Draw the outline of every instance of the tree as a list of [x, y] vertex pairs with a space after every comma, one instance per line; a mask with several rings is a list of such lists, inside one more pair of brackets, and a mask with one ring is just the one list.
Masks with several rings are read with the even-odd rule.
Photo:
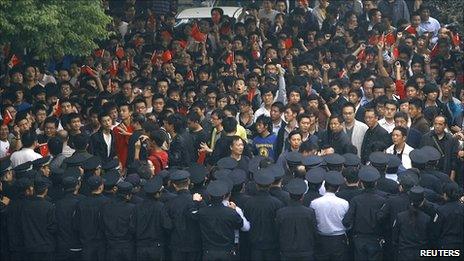
[[106, 26], [113, 20], [110, 16], [106, 15], [99, 0], [0, 0], [0, 41], [3, 43], [10, 43], [14, 50], [25, 50], [29, 53], [41, 59], [47, 59], [67, 55], [82, 56], [89, 55], [94, 49], [99, 48], [97, 42], [108, 38], [110, 33]]

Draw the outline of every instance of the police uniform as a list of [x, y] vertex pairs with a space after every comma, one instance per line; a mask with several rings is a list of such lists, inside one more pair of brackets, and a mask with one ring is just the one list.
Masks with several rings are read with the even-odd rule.
[[[323, 196], [312, 201], [310, 207], [315, 210], [316, 218], [317, 222], [318, 238], [316, 242], [316, 251], [315, 255], [317, 260], [346, 260], [348, 243], [346, 233], [346, 229], [342, 222], [342, 221], [348, 210], [349, 206], [348, 202], [346, 200], [339, 198], [332, 192], [327, 191]], [[324, 174], [324, 182], [329, 185], [335, 187], [342, 185], [345, 181], [340, 172], [330, 171]]]
[[251, 250], [251, 260], [279, 260], [279, 249], [278, 234], [275, 225], [275, 218], [277, 210], [283, 207], [284, 205], [281, 201], [270, 195], [267, 188], [274, 180], [273, 175], [267, 171], [261, 169], [254, 175], [254, 179], [257, 185], [261, 186], [256, 195], [249, 199], [245, 206], [244, 211], [245, 216], [251, 224], [250, 234]]
[[410, 156], [412, 164], [412, 166], [417, 168], [420, 170], [419, 181], [419, 185], [425, 188], [431, 189], [437, 193], [441, 194], [441, 191], [440, 180], [436, 177], [426, 172], [424, 172], [425, 166], [428, 161], [428, 158], [424, 151], [420, 149], [414, 149], [414, 150], [410, 152]]
[[96, 157], [91, 157], [86, 160], [82, 163], [82, 167], [84, 171], [84, 174], [82, 180], [81, 194], [88, 196], [90, 195], [92, 191], [88, 186], [87, 180], [94, 175], [96, 169], [101, 168], [101, 162], [100, 158], [95, 156]]
[[[352, 198], [349, 209], [343, 220], [343, 224], [350, 229], [353, 236], [354, 250], [354, 256], [355, 260], [381, 260], [383, 252], [383, 244], [382, 225], [379, 221], [377, 215], [379, 211], [385, 202], [386, 199], [377, 194], [373, 188], [363, 189], [363, 193]], [[380, 178], [380, 174], [377, 169], [370, 166], [360, 168], [359, 175], [360, 180], [364, 183], [366, 182], [373, 183]]]
[[315, 155], [310, 155], [312, 156], [303, 157], [302, 164], [306, 169], [308, 171], [310, 169], [318, 167], [322, 164], [323, 160], [322, 157]]
[[359, 167], [361, 163], [361, 159], [358, 156], [358, 155], [351, 153], [346, 153], [341, 156], [343, 156], [345, 160], [344, 165], [345, 168], [352, 167], [360, 168]]
[[200, 228], [203, 246], [203, 260], [231, 260], [234, 254], [235, 230], [242, 228], [243, 224], [243, 221], [239, 214], [233, 209], [223, 205], [222, 200], [225, 195], [229, 193], [228, 184], [223, 180], [215, 180], [210, 183], [207, 188], [207, 193], [212, 197], [210, 206], [199, 207], [198, 203], [192, 212], [192, 217], [198, 221]]
[[323, 158], [326, 163], [327, 170], [341, 171], [344, 163], [345, 163], [345, 158], [342, 156], [336, 153], [332, 153], [334, 154], [325, 155]]
[[[106, 260], [105, 255], [106, 245], [102, 223], [101, 216], [102, 206], [108, 203], [109, 199], [102, 194], [91, 193], [89, 196], [79, 201], [77, 205], [75, 220], [76, 229], [78, 232], [80, 240], [82, 244], [82, 259], [92, 261], [99, 260]], [[102, 178], [98, 176], [91, 176], [86, 182], [89, 191], [96, 191], [103, 183]]]
[[385, 173], [388, 162], [388, 157], [386, 153], [382, 152], [374, 152], [369, 155], [369, 160], [372, 166], [376, 168], [379, 172], [380, 173], [380, 177], [377, 181], [377, 189], [378, 189], [385, 192], [389, 194], [397, 194], [399, 191], [398, 183], [397, 182], [392, 180], [385, 177]]
[[168, 215], [164, 204], [159, 199], [155, 198], [155, 193], [161, 193], [162, 183], [162, 177], [156, 177], [150, 180], [142, 187], [145, 194], [145, 199], [141, 204], [137, 205], [136, 204], [134, 217], [132, 220], [133, 224], [131, 226], [135, 228], [136, 259], [141, 261], [156, 260], [163, 260], [165, 257], [164, 252], [164, 248], [167, 242], [165, 234], [172, 229], [172, 222]]
[[[166, 207], [169, 215], [173, 223], [173, 228], [170, 234], [170, 249], [172, 253], [171, 260], [199, 260], [201, 257], [201, 238], [198, 223], [186, 214], [194, 205], [191, 193], [188, 189], [183, 189], [176, 192], [177, 196], [166, 203]], [[171, 182], [177, 183], [178, 182], [187, 181], [190, 176], [189, 172], [182, 170], [174, 170], [170, 175]]]
[[387, 168], [385, 172], [385, 177], [392, 180], [396, 182], [398, 182], [398, 174], [397, 176], [400, 167], [402, 163], [399, 157], [395, 155], [391, 154], [387, 154], [388, 159]]
[[[339, 188], [338, 192], [336, 192], [336, 196], [346, 200], [350, 202], [352, 198], [362, 193], [362, 191], [359, 187], [358, 185], [352, 185], [342, 184]], [[356, 162], [350, 162], [350, 163], [349, 167], [347, 167], [342, 171], [342, 175], [347, 179], [359, 181], [358, 172], [358, 168], [352, 165], [356, 165]], [[347, 166], [346, 164], [345, 162], [345, 166]]]
[[74, 176], [63, 177], [62, 184], [64, 191], [64, 197], [56, 202], [57, 237], [56, 260], [73, 261], [81, 260], [82, 248], [81, 242], [79, 241], [78, 234], [73, 225], [73, 221], [75, 216], [77, 205], [80, 200], [84, 198], [84, 196], [73, 192], [80, 181], [78, 177]]
[[117, 197], [102, 206], [101, 217], [102, 215], [102, 225], [107, 244], [106, 247], [106, 260], [115, 260], [128, 261], [133, 260], [135, 256], [134, 235], [134, 231], [130, 225], [134, 216], [135, 204], [130, 203], [130, 196], [132, 195], [133, 187], [131, 183], [123, 181], [117, 184], [118, 189], [117, 193]]
[[[27, 260], [49, 260], [53, 259], [55, 248], [55, 235], [57, 227], [55, 212], [55, 205], [47, 200], [43, 197], [36, 196], [32, 196], [27, 198], [22, 209], [20, 222], [21, 222], [24, 239], [24, 248]], [[50, 181], [44, 177], [37, 177], [34, 181], [34, 187], [36, 191], [43, 191], [51, 185]]]
[[303, 198], [303, 205], [309, 207], [312, 201], [322, 196], [319, 192], [319, 190], [322, 184], [326, 170], [321, 167], [316, 167], [309, 170], [308, 170], [305, 176], [305, 178], [308, 183], [308, 190], [305, 194]]
[[110, 170], [111, 171], [108, 171], [103, 174], [102, 175], [104, 187], [103, 195], [107, 197], [109, 199], [114, 199], [116, 196], [117, 187], [116, 186], [117, 184], [120, 180], [120, 176], [118, 172]]
[[278, 184], [282, 179], [284, 176], [284, 170], [278, 165], [274, 164], [265, 169], [274, 177], [274, 181], [269, 190], [270, 195], [274, 196], [275, 197], [281, 201], [286, 205], [288, 204], [290, 200], [289, 193], [286, 191], [282, 189], [282, 184]]
[[289, 181], [285, 188], [294, 198], [289, 202], [288, 206], [278, 210], [276, 214], [276, 225], [279, 237], [281, 256], [282, 260], [314, 260], [314, 246], [317, 234], [315, 213], [313, 209], [303, 206], [300, 200], [303, 195], [307, 190], [307, 186], [304, 180], [300, 179], [294, 179]]
[[[420, 252], [421, 250], [430, 248], [431, 228], [432, 220], [428, 215], [414, 207], [410, 206], [408, 211], [408, 209], [397, 214], [393, 224], [393, 231], [392, 235], [393, 247], [396, 251], [395, 256], [397, 261], [408, 260], [420, 260], [421, 258]], [[422, 187], [418, 186], [414, 186], [408, 193], [408, 199], [416, 204], [420, 204], [424, 199], [424, 191]]]

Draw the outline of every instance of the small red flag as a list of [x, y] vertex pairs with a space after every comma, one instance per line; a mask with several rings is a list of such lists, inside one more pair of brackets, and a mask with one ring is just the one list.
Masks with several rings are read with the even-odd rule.
[[43, 143], [45, 144], [39, 144], [39, 151], [43, 158], [44, 157], [45, 157], [49, 155], [49, 151], [47, 143]]
[[369, 37], [368, 41], [369, 45], [375, 46], [376, 44], [377, 46], [378, 41], [381, 40], [382, 36], [378, 35], [373, 35]]
[[366, 56], [365, 50], [361, 50], [358, 54], [357, 56], [357, 60], [360, 61], [361, 61], [365, 60]]
[[165, 50], [162, 55], [162, 60], [165, 64], [166, 63], [172, 60], [172, 54], [170, 50]]
[[116, 76], [118, 71], [117, 62], [114, 60], [113, 60], [109, 69], [109, 72], [112, 77]]
[[251, 53], [254, 60], [256, 60], [260, 59], [260, 52], [258, 51], [252, 51]]
[[293, 44], [293, 40], [290, 38], [288, 38], [284, 40], [284, 45], [286, 49], [288, 49], [292, 48]]
[[4, 114], [2, 118], [3, 118], [3, 125], [8, 125], [13, 119], [11, 113], [7, 110], [5, 110]]
[[56, 117], [60, 117], [62, 112], [61, 106], [59, 102], [59, 99], [58, 99], [55, 106], [53, 108], [53, 115]]
[[103, 57], [104, 55], [105, 50], [103, 49], [97, 49], [94, 53], [96, 57]]
[[187, 45], [187, 41], [183, 40], [179, 40], [179, 45], [180, 43], [181, 48], [185, 49]]
[[395, 60], [399, 57], [399, 52], [398, 48], [395, 47], [393, 50], [392, 55]]
[[231, 65], [232, 65], [232, 64], [234, 61], [234, 57], [233, 53], [231, 53], [226, 57], [225, 62], [226, 64]]
[[459, 46], [461, 42], [461, 41], [460, 37], [458, 33], [455, 33], [451, 32], [452, 38], [452, 42], [454, 46]]
[[21, 63], [21, 61], [17, 55], [13, 54], [8, 64], [9, 67], [12, 68]]
[[433, 58], [439, 54], [439, 48], [437, 43], [436, 42], [432, 49], [430, 54], [430, 58]]
[[207, 36], [205, 35], [207, 34], [202, 33], [199, 29], [197, 24], [194, 24], [192, 28], [191, 35], [194, 40], [198, 42], [202, 42], [206, 41]]
[[117, 45], [115, 54], [117, 58], [118, 57], [120, 59], [121, 59], [125, 56], [125, 52], [123, 48], [118, 45]]
[[385, 42], [386, 44], [391, 46], [392, 45], [395, 43], [396, 39], [395, 35], [391, 32], [385, 35]]
[[405, 31], [413, 35], [416, 35], [417, 33], [417, 32], [416, 28], [411, 25], [408, 25], [405, 29]]

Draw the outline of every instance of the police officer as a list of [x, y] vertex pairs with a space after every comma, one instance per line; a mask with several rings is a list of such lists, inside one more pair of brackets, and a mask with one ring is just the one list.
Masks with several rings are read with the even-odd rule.
[[88, 196], [92, 193], [91, 189], [86, 185], [88, 185], [87, 181], [90, 177], [95, 176], [100, 176], [101, 174], [101, 161], [99, 157], [93, 156], [84, 161], [82, 167], [84, 171], [84, 172], [82, 180], [81, 194]]
[[71, 175], [63, 178], [62, 185], [64, 192], [64, 197], [56, 202], [57, 238], [56, 260], [67, 260], [74, 261], [81, 260], [82, 248], [81, 242], [79, 241], [78, 234], [72, 223], [75, 215], [78, 202], [85, 197], [78, 193], [80, 186], [80, 177]]
[[[206, 188], [205, 185], [206, 181], [206, 177], [208, 173], [208, 171], [205, 166], [197, 164], [192, 164], [188, 169], [189, 174], [190, 172], [190, 178], [192, 186], [190, 190], [192, 194], [193, 194], [197, 193], [202, 195], [203, 197]], [[232, 159], [235, 163], [236, 163], [236, 161]]]
[[342, 155], [345, 159], [344, 166], [344, 168], [352, 167], [359, 168], [360, 164], [361, 164], [361, 160], [356, 154], [350, 153], [346, 153]]
[[48, 189], [51, 183], [47, 178], [39, 176], [34, 181], [35, 196], [28, 197], [23, 206], [21, 213], [21, 220], [22, 230], [24, 237], [24, 243], [26, 255], [28, 260], [50, 260], [54, 258], [55, 244], [55, 235], [57, 227], [54, 204], [46, 200]]
[[7, 210], [6, 217], [6, 222], [8, 237], [7, 236], [8, 241], [10, 256], [11, 260], [25, 260], [24, 237], [22, 228], [21, 217], [21, 213], [24, 206], [26, 202], [26, 197], [32, 197], [34, 194], [34, 184], [32, 180], [28, 178], [21, 178], [15, 181], [15, 189], [17, 192], [14, 198], [9, 205]]
[[339, 189], [337, 193], [336, 191], [336, 196], [346, 200], [350, 202], [352, 198], [362, 193], [362, 191], [359, 187], [359, 179], [358, 174], [359, 170], [358, 168], [353, 166], [348, 166], [350, 167], [345, 167], [342, 172], [342, 174], [346, 180], [345, 184], [342, 184]]
[[313, 168], [319, 167], [322, 163], [323, 161], [322, 157], [315, 155], [310, 155], [312, 156], [303, 157], [302, 164], [306, 169], [306, 171], [308, 171]]
[[355, 260], [381, 260], [383, 252], [382, 251], [384, 240], [382, 236], [382, 225], [379, 221], [377, 215], [379, 211], [385, 202], [385, 198], [377, 194], [375, 190], [376, 186], [376, 181], [381, 178], [378, 170], [371, 166], [365, 166], [360, 169], [359, 173], [359, 177], [362, 183], [364, 190], [361, 194], [352, 198], [349, 209], [343, 220], [343, 224], [350, 229], [353, 236], [354, 250], [354, 256]]
[[279, 248], [278, 236], [275, 224], [275, 217], [277, 210], [284, 206], [282, 202], [269, 194], [269, 187], [274, 181], [274, 177], [270, 172], [265, 169], [260, 169], [254, 176], [254, 181], [256, 182], [257, 194], [250, 199], [245, 206], [244, 211], [245, 216], [252, 225], [250, 231], [251, 253], [251, 260], [279, 260]]
[[287, 207], [282, 208], [277, 211], [276, 218], [276, 225], [279, 237], [281, 256], [282, 260], [314, 260], [314, 247], [316, 236], [316, 217], [313, 209], [303, 206], [302, 203], [303, 196], [307, 189], [306, 183], [301, 179], [293, 179], [284, 187], [289, 193], [291, 199]]
[[274, 181], [271, 185], [269, 189], [269, 193], [281, 201], [286, 205], [287, 205], [290, 200], [289, 193], [286, 191], [282, 189], [282, 180], [285, 174], [283, 169], [278, 165], [274, 164], [267, 168], [266, 167], [266, 171], [268, 170], [270, 174], [274, 177]]
[[437, 215], [434, 219], [438, 233], [438, 249], [449, 249], [460, 250], [461, 256], [464, 250], [464, 205], [459, 201], [462, 196], [462, 190], [460, 190], [456, 182], [449, 182], [443, 185], [443, 191], [446, 202], [444, 205], [438, 207], [437, 211]]
[[423, 187], [423, 188], [427, 188], [432, 190], [439, 194], [442, 194], [439, 178], [435, 177], [435, 176], [430, 174], [425, 171], [425, 167], [428, 161], [428, 158], [424, 150], [418, 149], [414, 149], [414, 150], [410, 152], [410, 157], [412, 165], [413, 168], [417, 168], [420, 172], [419, 179], [419, 185]]
[[117, 184], [120, 180], [120, 176], [118, 172], [110, 171], [103, 174], [102, 175], [104, 185], [104, 189], [103, 194], [105, 196], [109, 199], [114, 199], [116, 196], [117, 188]]
[[324, 185], [326, 192], [323, 196], [312, 201], [310, 207], [315, 210], [317, 222], [318, 236], [316, 243], [316, 260], [343, 260], [347, 259], [347, 243], [346, 229], [342, 222], [343, 219], [347, 212], [350, 204], [345, 200], [337, 197], [335, 193], [338, 189], [345, 181], [340, 172], [330, 171], [324, 174]]
[[[207, 194], [209, 195], [211, 204], [206, 207], [198, 208], [200, 204], [197, 204], [192, 213], [192, 216], [199, 222], [203, 245], [203, 260], [231, 260], [235, 254], [234, 246], [235, 240], [235, 230], [242, 228], [244, 223], [240, 215], [235, 211], [236, 205], [233, 203], [229, 202], [227, 207], [223, 203], [229, 193], [228, 184], [223, 179], [211, 181], [207, 188]], [[201, 194], [194, 194], [193, 199], [199, 203], [202, 199]]]
[[327, 170], [337, 171], [341, 171], [345, 162], [345, 158], [342, 156], [336, 153], [332, 153], [325, 156], [323, 158], [326, 163]]
[[393, 247], [396, 251], [395, 256], [397, 260], [416, 260], [421, 257], [420, 250], [430, 248], [431, 230], [431, 218], [423, 212], [419, 210], [419, 206], [424, 203], [424, 191], [422, 187], [418, 186], [414, 186], [408, 191], [408, 196], [410, 203], [408, 209], [397, 214], [393, 224], [393, 235], [392, 237]]
[[172, 227], [172, 222], [168, 215], [164, 204], [160, 201], [162, 185], [162, 177], [156, 177], [148, 181], [143, 187], [143, 191], [145, 194], [145, 199], [141, 204], [136, 205], [134, 217], [132, 220], [133, 224], [131, 226], [135, 228], [136, 255], [136, 259], [141, 261], [156, 260], [162, 260], [165, 258], [164, 253], [164, 247], [167, 242], [165, 235]]
[[316, 167], [307, 171], [305, 178], [308, 183], [308, 190], [304, 196], [303, 201], [303, 205], [309, 207], [312, 201], [322, 196], [319, 192], [319, 191], [322, 185], [326, 171], [324, 168], [320, 167]]
[[76, 210], [75, 221], [74, 223], [78, 232], [80, 240], [82, 244], [82, 260], [105, 260], [105, 253], [106, 247], [101, 218], [101, 208], [110, 200], [102, 194], [104, 187], [102, 178], [99, 176], [91, 176], [85, 181], [90, 192], [89, 196], [79, 201]]
[[134, 259], [135, 248], [134, 243], [134, 236], [133, 229], [131, 229], [130, 225], [134, 216], [135, 204], [130, 203], [133, 190], [133, 184], [124, 181], [117, 184], [117, 196], [102, 207], [101, 215], [102, 217], [102, 225], [107, 243], [106, 248], [106, 260], [116, 260], [129, 261]]
[[5, 196], [11, 199], [14, 197], [14, 185], [15, 177], [11, 163], [12, 162], [8, 159], [3, 159], [5, 160], [0, 161], [0, 181], [2, 184], [2, 196]]
[[398, 183], [392, 180], [385, 177], [385, 173], [387, 168], [388, 161], [388, 157], [386, 153], [382, 152], [374, 152], [369, 155], [369, 160], [372, 166], [376, 168], [380, 174], [380, 177], [377, 181], [377, 188], [380, 190], [385, 192], [389, 194], [396, 194], [399, 192], [398, 189]]
[[170, 175], [170, 179], [176, 191], [177, 196], [167, 202], [166, 207], [170, 217], [173, 222], [173, 229], [170, 234], [170, 249], [172, 252], [171, 260], [201, 260], [201, 238], [198, 223], [188, 215], [186, 215], [190, 209], [194, 207], [192, 196], [189, 190], [190, 180], [189, 181], [190, 173], [184, 170], [174, 170]]

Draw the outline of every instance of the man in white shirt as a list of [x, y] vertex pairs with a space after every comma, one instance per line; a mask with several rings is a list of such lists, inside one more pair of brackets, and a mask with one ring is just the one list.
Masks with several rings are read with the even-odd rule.
[[378, 121], [379, 125], [385, 129], [389, 133], [391, 133], [395, 127], [394, 116], [398, 108], [398, 107], [397, 103], [393, 100], [388, 100], [385, 102], [384, 109], [385, 107], [384, 117]]
[[431, 42], [433, 43], [437, 42], [438, 32], [441, 27], [439, 21], [432, 17], [430, 17], [430, 10], [428, 6], [422, 5], [420, 9], [418, 10], [420, 14], [421, 20], [421, 22], [419, 26], [422, 32], [431, 32], [432, 34], [432, 38]]
[[42, 158], [42, 156], [34, 151], [34, 150], [37, 145], [37, 134], [33, 131], [28, 131], [24, 133], [21, 136], [22, 149], [13, 153], [10, 158], [12, 165], [13, 168], [19, 165], [29, 161], [33, 161], [39, 158]]
[[351, 103], [345, 103], [342, 109], [342, 114], [344, 119], [343, 126], [343, 130], [349, 138], [352, 145], [357, 148], [357, 154], [360, 158], [363, 139], [368, 127], [367, 125], [355, 119], [355, 105]]
[[318, 232], [321, 236], [316, 244], [316, 251], [315, 255], [317, 259], [340, 260], [344, 260], [348, 258], [347, 253], [347, 246], [346, 229], [342, 222], [343, 219], [349, 208], [349, 203], [345, 200], [340, 198], [335, 195], [340, 185], [344, 184], [345, 180], [340, 172], [330, 171], [325, 174], [324, 178], [325, 182], [324, 185], [326, 192], [323, 196], [312, 201], [310, 207], [315, 210]]
[[2, 125], [4, 124], [0, 125], [0, 159], [1, 159], [8, 156], [9, 154], [9, 150], [10, 144], [8, 138], [9, 134], [9, 130], [7, 125]]

